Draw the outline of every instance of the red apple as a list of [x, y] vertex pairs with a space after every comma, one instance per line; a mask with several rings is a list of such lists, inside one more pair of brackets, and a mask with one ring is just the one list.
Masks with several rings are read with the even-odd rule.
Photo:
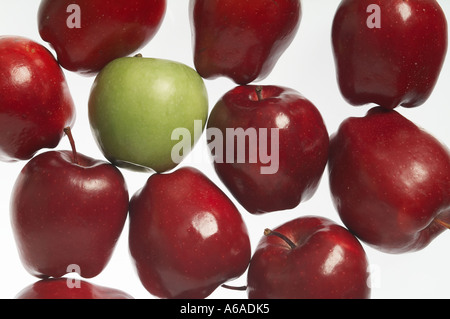
[[273, 231], [267, 229], [256, 250], [251, 260], [248, 272], [248, 295], [250, 299], [365, 299], [370, 297], [371, 290], [368, 285], [369, 276], [367, 256], [361, 244], [348, 230], [328, 219], [322, 217], [306, 216], [287, 222]]
[[320, 112], [311, 102], [293, 89], [276, 86], [254, 86], [248, 85], [237, 87], [226, 93], [216, 104], [212, 110], [207, 124], [208, 144], [213, 156], [215, 170], [223, 183], [246, 210], [254, 214], [260, 214], [293, 208], [312, 197], [316, 190], [324, 172], [328, 157], [329, 136]]
[[331, 191], [335, 205], [343, 222], [347, 228], [363, 241], [382, 251], [393, 253], [399, 253], [418, 250], [424, 248], [450, 224], [450, 151], [435, 138], [395, 111], [378, 107], [369, 111], [365, 117], [346, 119], [332, 138], [330, 151], [329, 174]]
[[72, 126], [75, 120], [75, 107], [63, 72], [52, 54], [45, 48], [39, 44], [27, 38], [16, 36], [0, 36], [0, 160], [7, 162], [30, 159], [40, 149], [56, 147], [64, 134], [63, 129], [68, 126]]
[[49, 42], [56, 52], [59, 63], [66, 69], [86, 75], [93, 75], [100, 71], [105, 65], [114, 59], [132, 54], [146, 45], [155, 35], [161, 26], [166, 10], [166, 0], [117, 0], [105, 2], [104, 0], [42, 0], [38, 11], [38, 25], [40, 35], [44, 41]]
[[341, 92], [345, 99], [352, 105], [361, 105], [373, 103], [391, 109], [401, 106], [408, 107], [416, 107], [424, 103], [432, 93], [441, 71], [447, 51], [448, 41], [446, 16], [436, 0], [417, 0], [413, 1], [395, 0], [342, 0], [335, 15], [332, 30], [332, 40], [338, 81]]
[[145, 186], [132, 197], [130, 204], [129, 248], [140, 279], [145, 288], [153, 295], [162, 298], [181, 298], [196, 299], [205, 298], [224, 282], [239, 277], [246, 271], [251, 255], [250, 241], [245, 223], [235, 205], [217, 186], [198, 170], [190, 167], [183, 167], [171, 173], [151, 175]]
[[73, 282], [75, 280], [68, 278], [58, 278], [56, 279], [47, 279], [41, 280], [27, 287], [20, 292], [14, 299], [133, 299], [133, 297], [123, 291], [90, 283], [86, 281], [80, 280]]
[[252, 0], [248, 1], [236, 0], [191, 0], [189, 5], [191, 25], [193, 36], [194, 62], [196, 69], [202, 77], [212, 79], [222, 76], [230, 78], [240, 85], [264, 79], [272, 70], [281, 56], [291, 44], [298, 30], [301, 19], [301, 0]]
[[18, 177], [12, 192], [11, 205], [11, 222], [20, 257], [25, 268], [33, 275], [41, 278], [62, 276], [76, 267], [83, 278], [90, 278], [97, 275], [103, 270], [110, 258], [127, 219], [129, 197], [125, 181], [120, 171], [114, 166], [107, 162], [95, 160], [74, 151], [51, 151], [39, 154], [27, 163]]

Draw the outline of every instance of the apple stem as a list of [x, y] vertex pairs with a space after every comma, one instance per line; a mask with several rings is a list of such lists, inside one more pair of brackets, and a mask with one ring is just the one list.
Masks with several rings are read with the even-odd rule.
[[278, 232], [270, 230], [271, 229], [265, 229], [264, 234], [266, 236], [275, 236], [280, 238], [286, 242], [289, 246], [291, 249], [295, 249], [297, 246], [288, 238], [284, 235]]
[[258, 101], [262, 101], [263, 100], [262, 93], [262, 88], [261, 86], [257, 86], [255, 89], [256, 94], [258, 99]]
[[248, 287], [246, 286], [232, 286], [224, 284], [223, 284], [220, 286], [226, 289], [238, 291], [246, 291]]
[[448, 223], [440, 219], [436, 218], [435, 221], [442, 226], [448, 229], [450, 229], [450, 223]]
[[144, 56], [140, 53], [136, 53], [138, 54], [134, 55], [134, 57], [142, 58]]
[[64, 127], [64, 131], [68, 138], [72, 149], [73, 156], [73, 160], [74, 164], [79, 164], [78, 157], [76, 149], [75, 144], [71, 131], [70, 127], [66, 127], [65, 129]]

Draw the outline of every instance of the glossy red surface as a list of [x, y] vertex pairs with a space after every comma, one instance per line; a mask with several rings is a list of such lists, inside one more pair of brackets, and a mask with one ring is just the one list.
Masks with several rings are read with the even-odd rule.
[[[410, 1], [398, 0], [345, 0], [340, 3], [333, 22], [332, 31], [332, 40], [337, 72], [338, 83], [342, 94], [349, 104], [362, 105], [372, 103], [391, 109], [401, 106], [408, 107], [415, 107], [423, 104], [432, 93], [440, 74], [446, 56], [448, 41], [447, 21], [443, 11], [437, 1], [423, 0]], [[379, 28], [370, 26], [378, 20], [380, 23]], [[374, 5], [378, 6], [378, 11], [369, 8]]]
[[63, 136], [65, 127], [72, 126], [75, 120], [75, 108], [64, 74], [52, 54], [40, 44], [27, 38], [14, 36], [1, 36], [0, 41], [0, 107], [0, 160], [8, 162], [29, 159], [38, 151], [44, 148], [55, 148]]
[[108, 287], [104, 287], [81, 280], [68, 278], [63, 278], [59, 279], [49, 279], [41, 280], [25, 288], [16, 295], [15, 299], [106, 299], [133, 299], [133, 297], [122, 291]]
[[82, 277], [90, 278], [99, 274], [107, 264], [123, 229], [128, 212], [128, 193], [124, 178], [119, 170], [111, 164], [78, 154], [78, 164], [73, 163], [72, 151], [50, 151], [36, 156], [25, 166], [19, 175], [12, 191], [11, 204], [11, 220], [13, 232], [21, 260], [28, 272], [40, 278], [59, 277], [71, 272], [70, 265], [76, 265]]
[[[129, 55], [144, 47], [154, 36], [160, 28], [165, 14], [166, 6], [166, 0], [80, 0], [76, 1], [70, 0], [43, 0], [40, 5], [38, 15], [38, 22], [39, 32], [43, 40], [50, 43], [56, 52], [59, 63], [67, 70], [78, 72], [85, 75], [94, 75], [113, 59]], [[73, 4], [79, 5], [79, 11], [68, 11], [69, 6]], [[79, 19], [80, 27], [69, 27], [75, 20]], [[72, 19], [71, 14], [75, 14]]]
[[247, 228], [237, 208], [225, 194], [201, 172], [194, 168], [184, 167], [171, 173], [151, 175], [144, 187], [133, 196], [130, 205], [129, 245], [132, 258], [142, 284], [152, 294], [161, 298], [179, 298], [194, 299], [205, 298], [224, 282], [239, 277], [246, 271], [251, 255], [251, 249]]
[[212, 79], [221, 76], [230, 78], [239, 84], [245, 84], [265, 78], [272, 70], [280, 57], [290, 45], [297, 33], [301, 19], [301, 4], [299, 0], [283, 0], [279, 1], [263, 0], [244, 1], [240, 0], [191, 0], [189, 8], [193, 35], [194, 63], [197, 70], [202, 77]]
[[[318, 186], [324, 171], [328, 157], [329, 136], [320, 112], [312, 103], [295, 90], [289, 88], [273, 86], [255, 86], [250, 85], [237, 87], [224, 94], [212, 110], [207, 125], [207, 133], [214, 133], [213, 128], [221, 133], [218, 137], [211, 136], [208, 144], [214, 159], [214, 168], [221, 180], [241, 205], [251, 213], [260, 214], [293, 208], [312, 197]], [[258, 141], [253, 143], [247, 138], [243, 148], [235, 140], [243, 140], [242, 133], [240, 138], [227, 132], [240, 129], [249, 134], [252, 129], [257, 130]], [[261, 99], [257, 97], [256, 89], [261, 88]], [[233, 155], [227, 145], [234, 143]], [[249, 153], [254, 151], [257, 158], [251, 159]], [[244, 150], [246, 155], [243, 160], [238, 157]], [[217, 143], [216, 138], [222, 138], [224, 143]], [[265, 154], [269, 155], [270, 163], [267, 163]], [[273, 128], [277, 130], [278, 136], [272, 133]], [[261, 134], [265, 132], [267, 139]], [[263, 172], [262, 168], [269, 172]]]
[[367, 255], [359, 242], [349, 231], [330, 220], [322, 217], [306, 216], [288, 222], [274, 230], [288, 238], [294, 244], [295, 248], [290, 247], [283, 239], [273, 235], [262, 238], [252, 258], [248, 272], [248, 295], [250, 299], [364, 299], [370, 297], [371, 290], [368, 286], [369, 273]]
[[422, 249], [447, 228], [437, 221], [449, 223], [450, 219], [450, 153], [447, 147], [397, 112], [378, 107], [371, 110], [364, 118], [350, 118], [343, 122], [331, 141], [329, 166], [330, 176], [330, 185], [334, 203], [342, 220], [348, 228], [362, 240], [370, 245], [385, 252], [398, 253]]

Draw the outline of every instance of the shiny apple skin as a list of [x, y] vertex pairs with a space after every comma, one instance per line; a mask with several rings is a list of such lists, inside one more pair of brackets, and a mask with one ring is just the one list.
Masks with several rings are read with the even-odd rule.
[[122, 231], [128, 214], [129, 197], [126, 183], [120, 171], [109, 163], [78, 154], [78, 165], [73, 162], [73, 153], [68, 151], [50, 151], [38, 155], [25, 165], [17, 179], [11, 194], [11, 225], [21, 261], [27, 271], [38, 278], [60, 277], [71, 271], [70, 265], [78, 265], [82, 278], [91, 278], [97, 276], [106, 267]]
[[[247, 211], [257, 215], [276, 212], [295, 208], [302, 202], [309, 200], [315, 193], [322, 178], [328, 159], [329, 135], [324, 121], [318, 108], [298, 92], [290, 88], [278, 86], [262, 86], [248, 85], [236, 87], [222, 96], [211, 111], [206, 130], [219, 129], [224, 139], [223, 150], [213, 150], [213, 138], [208, 144], [213, 156], [215, 170], [220, 179], [232, 194]], [[235, 150], [235, 156], [232, 161], [226, 160], [227, 154], [227, 143], [232, 142], [227, 136], [227, 129], [240, 129], [246, 130], [250, 128], [267, 129], [269, 154], [277, 150], [270, 150], [272, 142], [270, 130], [274, 128], [279, 131], [278, 149], [279, 157], [278, 170], [272, 174], [261, 174], [261, 168], [269, 165], [261, 162], [261, 157], [253, 164], [247, 156], [244, 163], [240, 163], [237, 158], [239, 150]], [[261, 89], [262, 100], [258, 99], [256, 90]], [[247, 149], [253, 146], [246, 142]]]
[[295, 37], [299, 28], [302, 15], [300, 0], [253, 0], [249, 1], [235, 0], [191, 0], [189, 6], [190, 19], [193, 38], [194, 64], [201, 77], [212, 79], [222, 76], [228, 77], [236, 83], [241, 85], [264, 79], [270, 74], [279, 59], [291, 44]]
[[246, 271], [251, 255], [251, 247], [246, 225], [235, 205], [220, 189], [199, 170], [189, 167], [182, 167], [171, 173], [151, 175], [144, 187], [133, 196], [130, 203], [129, 245], [132, 258], [143, 286], [153, 295], [160, 298], [183, 299], [199, 299], [206, 298], [219, 286], [229, 280], [239, 277]]
[[287, 222], [274, 230], [282, 234], [292, 241], [297, 246], [293, 249], [282, 239], [273, 235], [263, 237], [259, 243], [253, 256], [248, 271], [248, 295], [250, 299], [369, 299], [372, 291], [368, 285], [369, 281], [368, 260], [364, 249], [358, 240], [347, 229], [324, 217], [312, 216], [305, 216]]
[[[407, 1], [401, 0], [342, 0], [338, 8], [332, 25], [332, 41], [337, 73], [337, 78], [342, 95], [349, 103], [356, 106], [368, 104], [375, 104], [390, 109], [400, 106], [411, 108], [419, 106], [425, 103], [431, 95], [438, 80], [446, 56], [448, 45], [448, 37], [447, 22], [444, 12], [436, 0], [425, 0]], [[368, 28], [367, 21], [373, 11], [368, 10], [370, 5], [378, 5], [380, 9], [381, 28]]]
[[59, 278], [55, 279], [46, 279], [36, 282], [20, 291], [15, 297], [15, 299], [68, 299], [82, 299], [86, 300], [91, 299], [134, 299], [132, 296], [120, 290], [101, 286], [82, 280], [69, 278]]
[[74, 126], [76, 109], [63, 72], [52, 54], [44, 47], [38, 43], [25, 37], [15, 36], [0, 36], [0, 58], [2, 62], [0, 66], [0, 160], [6, 162], [12, 162], [30, 159], [41, 149], [57, 147], [64, 134], [64, 128]]
[[435, 138], [396, 111], [376, 107], [370, 110], [366, 116], [359, 118], [349, 118], [343, 122], [338, 130], [332, 137], [330, 150], [329, 171], [330, 187], [333, 200], [341, 219], [351, 232], [363, 241], [377, 249], [390, 253], [402, 253], [420, 250], [430, 244], [432, 240], [448, 228], [443, 225], [450, 222], [450, 153], [448, 148]]
[[[160, 29], [166, 12], [166, 0], [55, 0], [42, 0], [38, 12], [38, 23], [39, 33], [42, 39], [50, 44], [56, 52], [58, 60], [62, 67], [68, 70], [88, 76], [94, 76], [107, 64], [117, 58], [124, 57], [134, 53], [149, 43]], [[80, 21], [80, 28], [69, 28], [67, 22], [72, 12], [67, 12], [69, 5], [79, 5]]]

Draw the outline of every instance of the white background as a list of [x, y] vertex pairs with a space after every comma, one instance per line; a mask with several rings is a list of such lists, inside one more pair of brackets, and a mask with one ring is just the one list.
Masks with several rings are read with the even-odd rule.
[[[346, 117], [364, 115], [370, 107], [354, 107], [345, 103], [338, 90], [331, 47], [331, 25], [339, 0], [303, 0], [303, 17], [297, 37], [282, 57], [271, 75], [259, 84], [283, 85], [297, 90], [314, 103], [322, 114], [331, 135]], [[372, 298], [450, 298], [449, 254], [450, 232], [445, 232], [425, 249], [419, 252], [396, 255], [382, 253], [364, 245], [373, 271]], [[9, 214], [9, 202], [12, 185], [25, 162], [12, 163], [0, 163], [0, 298], [13, 298], [21, 290], [37, 280], [25, 271], [19, 259], [11, 230]], [[162, 27], [156, 36], [141, 52], [144, 56], [169, 59], [181, 62], [193, 67], [190, 26], [188, 16], [188, 0], [168, 0], [167, 12]], [[398, 109], [398, 111], [434, 135], [444, 143], [450, 145], [448, 122], [450, 115], [450, 59], [447, 58], [439, 81], [431, 97], [424, 105], [414, 109]], [[307, 215], [320, 215], [341, 223], [331, 202], [326, 171], [319, 189], [313, 198], [290, 211], [274, 213], [263, 216], [252, 216], [237, 204], [247, 223], [254, 250], [266, 227], [275, 227], [294, 218]], [[131, 263], [127, 242], [128, 223], [112, 258], [105, 270], [89, 282], [123, 290], [136, 298], [153, 298], [142, 286]], [[39, 36], [37, 26], [37, 12], [40, 1], [17, 0], [0, 2], [0, 34], [26, 36], [48, 47]], [[103, 158], [92, 137], [87, 118], [87, 102], [93, 79], [65, 71], [70, 88], [77, 107], [77, 120], [73, 131], [79, 152], [95, 158]], [[188, 159], [181, 165], [191, 165], [199, 168], [228, 193], [217, 177], [209, 162], [204, 135], [192, 154], [192, 159]], [[208, 89], [211, 109], [220, 97], [236, 85], [229, 80], [224, 78], [205, 82]], [[130, 196], [143, 186], [149, 175], [142, 173], [133, 173], [122, 170], [128, 184]], [[209, 298], [247, 298], [246, 293], [219, 288]], [[440, 3], [450, 20], [450, 1], [441, 0]], [[64, 137], [57, 149], [69, 149], [70, 145]], [[237, 285], [245, 285], [245, 276], [230, 283]]]

